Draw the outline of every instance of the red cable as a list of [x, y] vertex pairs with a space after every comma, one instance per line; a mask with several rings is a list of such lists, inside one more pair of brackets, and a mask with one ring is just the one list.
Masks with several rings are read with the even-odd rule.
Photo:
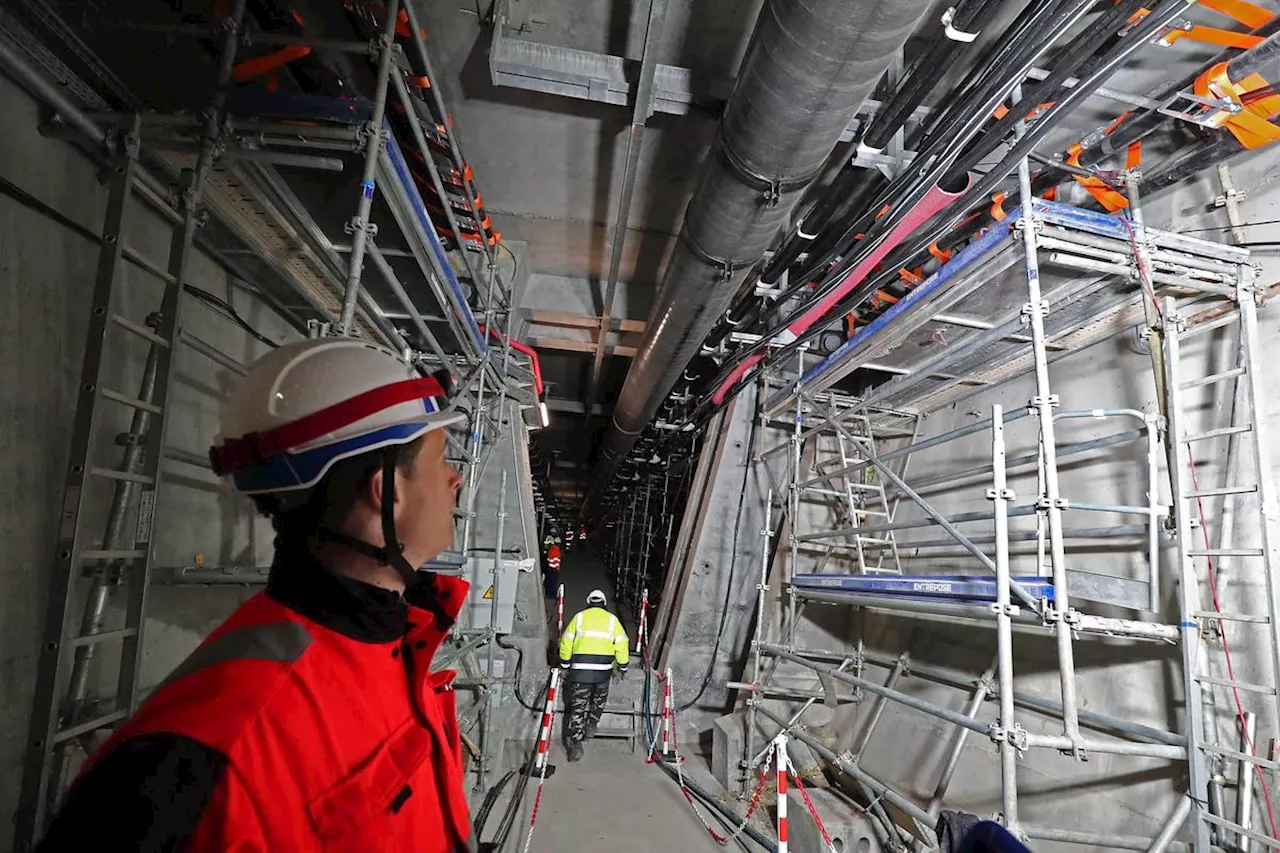
[[543, 390], [543, 382], [540, 367], [540, 362], [536, 351], [527, 345], [515, 340], [510, 340], [496, 330], [487, 328], [485, 324], [478, 324], [479, 330], [493, 337], [501, 342], [506, 342], [514, 349], [526, 355], [530, 358], [537, 396], [541, 397]]
[[[1245, 717], [1238, 690], [1235, 684], [1236, 680], [1224, 620], [1218, 618], [1219, 629], [1222, 640], [1226, 667], [1239, 722], [1251, 756], [1256, 757], [1256, 751], [1252, 738], [1248, 735]], [[1272, 838], [1279, 838], [1269, 788], [1260, 764], [1252, 764], [1263, 791]], [[1208, 578], [1211, 590], [1215, 612], [1221, 615], [1222, 611], [1216, 580], [1216, 570], [1212, 556], [1206, 555], [1208, 567]], [[1210, 550], [1211, 546], [1202, 499], [1197, 496], [1196, 501], [1206, 551]], [[1187, 451], [1190, 467], [1191, 482], [1194, 490], [1199, 491], [1198, 480], [1196, 474], [1194, 457], [1189, 445]]]

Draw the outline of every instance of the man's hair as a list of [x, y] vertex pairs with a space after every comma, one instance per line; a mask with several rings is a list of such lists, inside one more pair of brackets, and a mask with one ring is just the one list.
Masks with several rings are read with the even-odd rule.
[[271, 518], [279, 539], [278, 544], [291, 540], [297, 542], [312, 536], [321, 528], [339, 531], [358, 501], [362, 499], [375, 473], [382, 469], [384, 456], [387, 452], [396, 452], [396, 467], [403, 473], [412, 474], [426, 439], [425, 434], [404, 445], [381, 448], [337, 461], [313, 488], [303, 492], [254, 495], [253, 499], [259, 511]]

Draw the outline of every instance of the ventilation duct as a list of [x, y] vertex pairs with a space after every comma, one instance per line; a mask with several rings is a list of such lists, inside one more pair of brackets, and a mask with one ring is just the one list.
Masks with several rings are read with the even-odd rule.
[[751, 268], [787, 220], [793, 205], [820, 172], [847, 125], [931, 5], [931, 0], [768, 0], [763, 8], [733, 92], [725, 108], [718, 135], [690, 204], [646, 327], [646, 335], [633, 360], [615, 408], [592, 479], [596, 493], [604, 489], [736, 293]]

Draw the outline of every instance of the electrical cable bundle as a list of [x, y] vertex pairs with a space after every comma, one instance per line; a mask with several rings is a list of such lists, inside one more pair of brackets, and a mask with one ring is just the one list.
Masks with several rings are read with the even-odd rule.
[[[989, 203], [990, 194], [1026, 157], [1063, 116], [1096, 90], [1131, 54], [1145, 45], [1184, 10], [1182, 0], [1167, 0], [1125, 32], [1112, 46], [1077, 70], [1081, 76], [1071, 88], [1060, 86], [1051, 105], [1043, 108], [1022, 137], [1011, 144], [1000, 162], [971, 181], [966, 190], [918, 237], [902, 234], [900, 226], [933, 191], [957, 192], [959, 175], [969, 176], [978, 162], [960, 156], [1020, 79], [1024, 77], [1048, 48], [1070, 30], [1094, 4], [1085, 1], [1029, 6], [1017, 31], [1037, 34], [1018, 46], [1018, 39], [1007, 39], [996, 51], [993, 63], [982, 70], [972, 96], [946, 110], [946, 114], [964, 113], [961, 121], [939, 122], [938, 138], [919, 152], [912, 168], [903, 172], [858, 220], [845, 224], [839, 245], [858, 249], [845, 257], [835, 250], [806, 264], [796, 280], [817, 276], [811, 296], [723, 369], [711, 388], [719, 390], [714, 400], [704, 397], [688, 416], [698, 426], [730, 393], [735, 393], [760, 372], [762, 354], [775, 337], [789, 328], [796, 339], [773, 352], [768, 363], [776, 363], [818, 335], [824, 328], [823, 318], [849, 313], [899, 277], [897, 271], [942, 237], [975, 205]], [[860, 281], [845, 280], [878, 249], [883, 238], [890, 235], [908, 239], [884, 257], [882, 271]], [[1019, 119], [1044, 103], [1025, 97], [1008, 111]], [[806, 318], [815, 306], [825, 307], [821, 318]], [[1103, 13], [1109, 26], [1119, 14]], [[794, 324], [805, 319], [805, 327], [797, 332]], [[1043, 89], [1033, 88], [1039, 98]], [[888, 212], [877, 218], [887, 204]]]

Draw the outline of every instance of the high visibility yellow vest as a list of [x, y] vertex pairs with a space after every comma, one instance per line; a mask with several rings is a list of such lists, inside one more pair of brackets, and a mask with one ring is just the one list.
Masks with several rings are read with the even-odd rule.
[[614, 665], [625, 671], [629, 663], [629, 641], [626, 633], [617, 617], [603, 608], [591, 607], [577, 613], [568, 623], [560, 640], [559, 655], [562, 666], [569, 669], [569, 681], [602, 682], [607, 680]]

